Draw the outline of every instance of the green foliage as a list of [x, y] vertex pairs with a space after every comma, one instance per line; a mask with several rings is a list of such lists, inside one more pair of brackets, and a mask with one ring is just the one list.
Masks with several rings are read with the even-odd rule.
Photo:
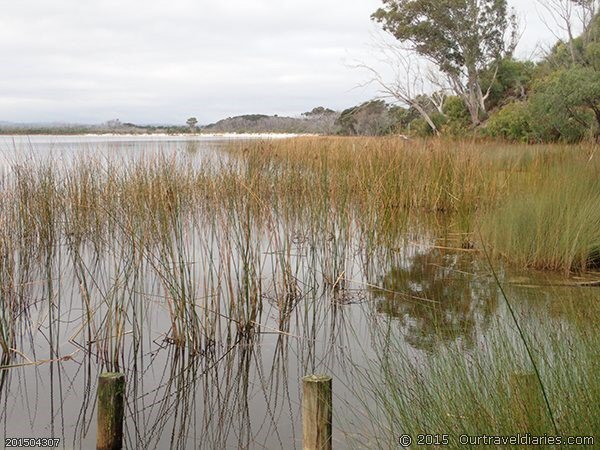
[[310, 111], [302, 113], [302, 116], [309, 117], [321, 116], [326, 115], [333, 115], [337, 113], [334, 110], [320, 106], [314, 108]]
[[417, 111], [413, 108], [409, 108], [409, 109], [394, 105], [390, 107], [390, 115], [396, 129], [406, 129], [411, 122], [416, 119], [420, 117]]
[[448, 74], [459, 76], [464, 68], [484, 68], [489, 62], [498, 58], [503, 54], [505, 47], [504, 34], [508, 26], [509, 16], [506, 0], [444, 0], [433, 2], [429, 0], [383, 0], [384, 7], [379, 9], [372, 15], [373, 19], [383, 24], [384, 29], [394, 35], [399, 41], [412, 43], [418, 53], [429, 58], [437, 63], [442, 71]]
[[187, 119], [186, 124], [190, 129], [192, 131], [194, 131], [195, 130], [198, 123], [198, 120], [195, 118], [197, 117], [191, 117]]
[[469, 113], [462, 99], [456, 96], [450, 96], [445, 99], [443, 109], [445, 114], [449, 120], [459, 121], [463, 121], [468, 120]]
[[[512, 45], [515, 41], [514, 14], [510, 12], [506, 0], [382, 0], [383, 6], [371, 16], [404, 45], [436, 64], [441, 72], [449, 78], [457, 96], [447, 99], [441, 118], [427, 94], [417, 97], [428, 113], [437, 116], [435, 122], [443, 133], [458, 136], [474, 133], [515, 141], [574, 142], [592, 138], [600, 141], [600, 17], [591, 0], [572, 0], [573, 17], [577, 16], [583, 23], [583, 33], [566, 41], [559, 41], [538, 65], [532, 61], [517, 61], [512, 56]], [[417, 117], [407, 120], [406, 113], [398, 125], [409, 128], [412, 135], [427, 136], [433, 134], [425, 121]], [[513, 40], [506, 40], [509, 31]], [[479, 127], [483, 121], [487, 121], [484, 127]]]
[[528, 104], [524, 102], [514, 102], [506, 105], [490, 118], [487, 124], [486, 132], [490, 136], [496, 138], [500, 138], [511, 141], [516, 141], [527, 142], [531, 140], [532, 134], [531, 115]]
[[535, 64], [531, 61], [518, 61], [512, 58], [505, 58], [501, 62], [497, 70], [491, 68], [485, 71], [482, 77], [484, 81], [483, 84], [487, 86], [491, 83], [490, 94], [486, 102], [488, 109], [491, 110], [503, 105], [512, 101], [525, 99], [529, 91], [535, 70]]
[[538, 69], [541, 76], [548, 75], [554, 71], [569, 68], [575, 65], [589, 66], [594, 67], [599, 70], [598, 63], [599, 63], [597, 51], [593, 48], [600, 42], [600, 15], [597, 15], [589, 24], [581, 36], [576, 37], [570, 42], [559, 41], [554, 46], [550, 52], [539, 65]]
[[450, 96], [445, 99], [443, 108], [444, 114], [446, 118], [442, 128], [445, 133], [455, 136], [458, 136], [466, 134], [470, 126], [470, 121], [469, 112], [464, 102], [460, 97], [454, 96]]
[[[487, 90], [480, 75], [511, 53], [516, 42], [516, 23], [514, 13], [510, 13], [506, 0], [443, 0], [439, 1], [425, 0], [383, 0], [384, 7], [377, 10], [372, 17], [397, 39], [420, 55], [435, 63], [440, 71], [451, 79], [455, 93], [463, 98], [469, 110], [472, 123], [476, 126], [486, 114], [483, 91]], [[511, 32], [510, 44], [506, 40], [506, 35]]]
[[[411, 122], [408, 127], [408, 131], [410, 135], [417, 137], [429, 137], [434, 135], [434, 131], [424, 118], [419, 117]], [[447, 118], [443, 115], [439, 113], [435, 113], [430, 115], [431, 119], [438, 129], [441, 129], [447, 121]]]
[[600, 72], [600, 42], [595, 42], [590, 44], [586, 48], [585, 53], [585, 57], [586, 65], [594, 69], [595, 71]]
[[533, 131], [540, 140], [546, 141], [559, 140], [567, 142], [577, 142], [587, 137], [592, 133], [597, 137], [599, 136], [598, 130], [600, 123], [600, 80], [599, 73], [592, 68], [579, 66], [568, 69], [564, 69], [555, 73], [538, 83], [531, 99], [531, 110], [535, 118], [533, 124]]
[[[552, 49], [549, 55], [547, 55], [543, 63], [548, 66], [551, 71], [558, 70], [570, 67], [573, 65], [573, 58], [571, 54], [570, 44], [560, 41], [559, 40]], [[572, 43], [574, 51], [577, 56], [577, 62], [581, 63], [581, 56], [584, 51], [584, 44], [582, 38], [575, 38]]]
[[238, 116], [238, 117], [245, 120], [255, 122], [262, 120], [260, 119], [265, 119], [269, 117], [268, 115], [260, 114], [247, 114], [245, 115]]
[[397, 109], [393, 109], [382, 100], [371, 100], [360, 105], [343, 110], [336, 122], [339, 127], [339, 133], [345, 135], [383, 135], [391, 133], [394, 129], [396, 123], [395, 116], [405, 114]]

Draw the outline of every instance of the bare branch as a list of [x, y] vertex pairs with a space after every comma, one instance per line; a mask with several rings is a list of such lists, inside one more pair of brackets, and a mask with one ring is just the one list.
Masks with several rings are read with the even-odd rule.
[[598, 0], [536, 0], [536, 3], [542, 7], [550, 17], [551, 21], [540, 13], [540, 18], [547, 28], [555, 37], [558, 41], [563, 42], [566, 37], [572, 63], [575, 64], [580, 57], [576, 49], [575, 42], [575, 37], [581, 32], [586, 43], [589, 38], [589, 31], [595, 17], [599, 10]]
[[[379, 61], [386, 70], [380, 69], [364, 63], [357, 63], [352, 67], [364, 70], [370, 76], [364, 85], [374, 84], [377, 88], [381, 99], [386, 99], [414, 108], [428, 124], [435, 134], [439, 134], [439, 130], [429, 114], [418, 100], [418, 96], [427, 95], [432, 91], [431, 86], [428, 82], [432, 79], [433, 67], [427, 65], [425, 60], [405, 46], [399, 45], [397, 41], [379, 36], [375, 43], [376, 53]], [[429, 77], [423, 76], [423, 70], [428, 70]]]

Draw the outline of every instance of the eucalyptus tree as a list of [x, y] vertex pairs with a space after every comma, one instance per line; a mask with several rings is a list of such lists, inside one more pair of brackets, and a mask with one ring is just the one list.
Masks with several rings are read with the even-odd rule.
[[187, 119], [186, 124], [190, 129], [190, 131], [194, 132], [198, 123], [198, 121], [195, 117], [191, 117]]
[[529, 109], [531, 116], [536, 118], [533, 122], [534, 132], [541, 141], [558, 140], [569, 142], [577, 142], [590, 137], [600, 143], [600, 77], [594, 68], [578, 65], [554, 72], [539, 83], [534, 94], [530, 100], [530, 105]]
[[372, 15], [373, 19], [382, 24], [383, 28], [390, 33], [408, 50], [412, 51], [434, 63], [440, 71], [447, 77], [454, 92], [463, 99], [469, 111], [472, 123], [477, 126], [487, 114], [486, 99], [489, 97], [493, 80], [483, 86], [482, 73], [491, 71], [495, 73], [502, 59], [510, 56], [514, 50], [518, 37], [516, 14], [507, 4], [507, 0], [383, 0], [383, 6]]

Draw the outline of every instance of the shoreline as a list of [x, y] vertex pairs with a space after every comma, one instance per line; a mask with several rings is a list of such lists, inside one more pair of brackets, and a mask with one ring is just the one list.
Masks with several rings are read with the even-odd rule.
[[319, 135], [295, 133], [198, 133], [194, 134], [182, 133], [175, 134], [165, 133], [146, 133], [142, 134], [132, 133], [88, 133], [66, 134], [39, 134], [35, 133], [31, 134], [0, 134], [0, 142], [14, 140], [26, 141], [33, 140], [43, 140], [52, 139], [70, 141], [78, 139], [94, 138], [98, 139], [115, 140], [177, 140], [207, 140], [211, 139], [224, 140], [228, 139], [232, 140], [255, 139], [281, 139], [301, 137], [315, 137]]

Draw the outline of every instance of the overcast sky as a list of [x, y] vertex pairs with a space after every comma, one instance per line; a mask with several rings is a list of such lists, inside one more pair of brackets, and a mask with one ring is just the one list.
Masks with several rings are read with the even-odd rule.
[[[375, 87], [359, 87], [367, 78], [365, 72], [349, 67], [357, 61], [370, 62], [373, 57], [373, 35], [379, 28], [369, 17], [382, 3], [378, 0], [68, 0], [0, 0], [2, 5], [0, 16], [0, 121], [97, 123], [117, 118], [127, 122], [183, 124], [193, 114], [202, 124], [238, 114], [257, 113], [296, 115], [320, 105], [336, 109], [345, 108], [376, 96]], [[514, 1], [526, 29], [518, 54], [524, 57], [533, 52], [538, 41], [551, 42], [553, 38], [540, 21], [532, 1]]]

